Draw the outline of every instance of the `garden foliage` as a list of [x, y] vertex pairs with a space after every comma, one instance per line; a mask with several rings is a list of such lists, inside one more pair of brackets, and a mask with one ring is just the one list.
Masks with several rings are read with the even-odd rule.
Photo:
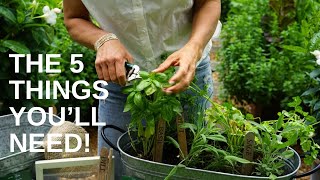
[[[222, 105], [212, 102], [212, 107], [205, 112], [205, 118], [199, 118], [198, 124], [185, 123], [181, 126], [192, 132], [193, 139], [191, 139], [189, 153], [171, 172], [168, 177], [172, 175], [181, 167], [188, 167], [237, 174], [242, 174], [242, 168], [244, 164], [253, 164], [253, 169], [249, 175], [267, 177], [274, 179], [279, 176], [289, 173], [285, 171], [286, 162], [284, 160], [294, 156], [294, 152], [289, 147], [299, 143], [306, 154], [308, 154], [304, 160], [306, 164], [311, 164], [317, 157], [320, 147], [313, 139], [316, 130], [312, 127], [316, 124], [314, 117], [303, 111], [300, 105], [302, 101], [299, 97], [295, 97], [293, 101], [288, 106], [293, 110], [278, 112], [278, 119], [260, 122], [251, 115], [244, 115], [237, 109], [230, 104], [226, 104]], [[245, 136], [248, 132], [252, 132], [255, 136], [254, 155], [253, 162], [243, 158]], [[172, 138], [169, 139], [179, 148], [179, 144]]]
[[[58, 94], [58, 99], [44, 99], [40, 100], [34, 95], [30, 101], [25, 98], [25, 86], [21, 86], [20, 92], [21, 92], [19, 100], [14, 100], [14, 86], [9, 84], [8, 80], [31, 80], [32, 84], [37, 85], [37, 81], [54, 80], [59, 81], [62, 86], [67, 79], [72, 84], [78, 80], [86, 80], [91, 85], [97, 78], [94, 66], [95, 55], [94, 51], [88, 49], [72, 41], [63, 23], [63, 14], [56, 14], [52, 16], [45, 16], [43, 10], [43, 6], [48, 6], [51, 10], [62, 7], [62, 1], [58, 0], [39, 0], [35, 1], [29, 0], [2, 0], [0, 3], [0, 57], [1, 61], [0, 74], [0, 83], [2, 87], [0, 98], [0, 114], [6, 114], [10, 113], [8, 107], [12, 106], [16, 109], [20, 109], [20, 107], [27, 107], [27, 110], [34, 106], [46, 107], [54, 105], [58, 107], [80, 107], [82, 118], [88, 116], [88, 108], [91, 107], [94, 101], [92, 97], [86, 100], [82, 100], [72, 99], [66, 100]], [[39, 54], [61, 54], [61, 58], [55, 58], [56, 61], [60, 61], [59, 69], [61, 70], [61, 74], [52, 74], [38, 73], [37, 69], [33, 68], [31, 73], [25, 73], [25, 60], [20, 62], [20, 73], [14, 73], [14, 60], [8, 56], [13, 53], [26, 54], [31, 54], [32, 60], [36, 61]], [[75, 74], [70, 71], [70, 54], [83, 54], [83, 61], [85, 65], [84, 70], [80, 74]], [[86, 87], [82, 86], [76, 90], [80, 95], [82, 88], [90, 89], [93, 94], [93, 87]]]
[[315, 68], [315, 62], [309, 60], [313, 58], [309, 52], [319, 48], [320, 44], [320, 24], [319, 13], [320, 5], [319, 1], [315, 0], [303, 1], [305, 0], [290, 0], [286, 1], [276, 0], [231, 0], [231, 8], [221, 36], [223, 44], [223, 47], [219, 53], [219, 58], [222, 65], [218, 68], [221, 80], [228, 95], [241, 101], [258, 104], [264, 107], [273, 106], [277, 104], [285, 105], [292, 97], [300, 95], [305, 91], [306, 87], [312, 83], [306, 72], [309, 72]]
[[14, 100], [14, 86], [9, 84], [9, 80], [30, 80], [34, 83], [40, 80], [46, 80], [46, 75], [37, 73], [37, 69], [32, 69], [33, 73], [29, 74], [26, 73], [26, 66], [25, 61], [20, 62], [20, 73], [14, 73], [14, 60], [8, 57], [10, 53], [27, 54], [32, 54], [35, 61], [39, 54], [44, 54], [49, 50], [54, 34], [54, 28], [46, 23], [44, 19], [36, 17], [43, 15], [42, 8], [44, 5], [44, 1], [39, 2], [38, 4], [32, 3], [32, 1], [18, 0], [4, 0], [0, 2], [0, 57], [1, 61], [0, 72], [0, 83], [2, 87], [0, 98], [0, 114], [5, 114], [9, 113], [8, 109], [9, 105], [19, 110], [22, 106], [30, 108], [36, 105], [46, 107], [54, 104], [56, 102], [52, 100], [43, 100], [39, 101], [35, 99], [29, 100], [25, 100], [25, 85], [20, 88], [20, 100]]

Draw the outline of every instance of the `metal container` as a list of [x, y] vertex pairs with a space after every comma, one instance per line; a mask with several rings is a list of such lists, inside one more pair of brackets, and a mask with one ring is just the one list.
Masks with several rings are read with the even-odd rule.
[[[34, 166], [34, 162], [37, 160], [44, 159], [44, 154], [37, 152], [30, 152], [29, 141], [30, 143], [29, 136], [32, 133], [40, 133], [46, 135], [49, 130], [51, 126], [48, 122], [49, 115], [46, 113], [46, 122], [41, 126], [36, 127], [29, 124], [28, 119], [28, 113], [22, 113], [20, 120], [20, 126], [16, 126], [15, 119], [14, 115], [6, 115], [0, 117], [0, 159], [0, 177], [3, 177], [9, 174], [18, 172], [27, 169], [32, 169], [33, 171]], [[15, 152], [10, 152], [10, 134], [15, 134], [22, 144], [22, 134], [27, 134], [27, 139], [26, 143], [27, 151], [25, 152], [21, 152], [17, 145], [14, 146]], [[35, 122], [39, 122], [43, 115], [39, 112], [34, 112], [31, 116]], [[60, 121], [59, 117], [53, 115], [53, 119], [56, 123]], [[43, 138], [35, 138], [36, 141], [41, 141]]]
[[[117, 146], [120, 152], [121, 157], [124, 167], [125, 175], [136, 178], [150, 180], [163, 180], [167, 176], [174, 166], [166, 164], [160, 163], [155, 162], [142, 159], [130, 155], [126, 152], [131, 146], [131, 140], [128, 135], [128, 133], [124, 133], [118, 140]], [[240, 175], [218, 172], [198, 169], [192, 168], [179, 168], [178, 170], [171, 179], [198, 180], [211, 180], [215, 179], [220, 180], [263, 180], [269, 180], [269, 177], [264, 177], [252, 176]], [[297, 152], [292, 149], [290, 149], [294, 151], [294, 156], [284, 162], [286, 163], [285, 171], [288, 172], [286, 175], [277, 177], [278, 180], [289, 180], [293, 178], [297, 172], [301, 164], [301, 160]]]

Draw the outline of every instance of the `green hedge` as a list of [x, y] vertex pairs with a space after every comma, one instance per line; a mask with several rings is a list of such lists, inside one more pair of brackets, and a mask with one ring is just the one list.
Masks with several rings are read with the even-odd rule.
[[[280, 107], [293, 97], [301, 95], [312, 82], [306, 73], [315, 68], [315, 62], [311, 53], [309, 52], [319, 48], [320, 42], [319, 36], [320, 25], [319, 10], [320, 4], [316, 1], [290, 0], [286, 1], [274, 0], [231, 0], [231, 7], [227, 21], [224, 25], [221, 37], [223, 44], [218, 57], [221, 62], [221, 66], [218, 69], [223, 86], [227, 95], [240, 101], [244, 101], [257, 104], [263, 108], [274, 107]], [[276, 112], [281, 109], [275, 109]]]

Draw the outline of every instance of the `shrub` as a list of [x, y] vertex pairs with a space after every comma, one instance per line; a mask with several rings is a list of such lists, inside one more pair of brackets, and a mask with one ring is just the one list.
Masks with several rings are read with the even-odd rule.
[[[230, 12], [222, 34], [223, 47], [218, 54], [221, 61], [221, 65], [218, 69], [221, 80], [228, 96], [237, 98], [240, 101], [244, 101], [257, 104], [263, 108], [270, 107], [276, 107], [281, 104], [286, 104], [288, 100], [295, 96], [300, 95], [311, 82], [308, 78], [306, 72], [310, 72], [314, 67], [314, 63], [308, 60], [312, 58], [309, 52], [315, 49], [319, 46], [319, 27], [320, 27], [318, 10], [320, 6], [318, 2], [314, 1], [299, 1], [259, 0], [255, 1], [245, 0], [232, 0]], [[280, 105], [274, 112], [279, 111]]]
[[8, 107], [12, 106], [17, 109], [24, 107], [30, 108], [34, 106], [48, 107], [56, 102], [52, 100], [37, 100], [35, 97], [27, 101], [25, 93], [25, 86], [21, 86], [20, 91], [20, 100], [14, 100], [14, 86], [9, 84], [9, 80], [31, 80], [33, 84], [39, 80], [45, 80], [47, 79], [45, 74], [39, 74], [37, 69], [32, 69], [32, 73], [26, 73], [25, 66], [25, 62], [20, 62], [20, 73], [14, 73], [14, 60], [8, 56], [13, 53], [26, 54], [31, 54], [32, 60], [35, 61], [39, 54], [45, 54], [50, 47], [50, 44], [54, 35], [54, 30], [53, 26], [48, 25], [44, 19], [39, 17], [39, 16], [43, 15], [42, 8], [44, 5], [55, 4], [53, 0], [45, 4], [41, 1], [33, 3], [29, 0], [22, 1], [18, 0], [4, 0], [0, 2], [0, 53], [1, 64], [0, 69], [0, 83], [2, 86], [2, 92], [0, 96], [0, 114], [6, 114], [10, 113]]

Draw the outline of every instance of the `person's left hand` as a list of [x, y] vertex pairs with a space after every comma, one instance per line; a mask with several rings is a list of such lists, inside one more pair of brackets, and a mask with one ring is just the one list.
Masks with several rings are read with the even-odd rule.
[[184, 46], [184, 47], [170, 55], [157, 69], [153, 70], [153, 72], [162, 72], [164, 71], [171, 66], [179, 66], [179, 68], [175, 75], [170, 78], [169, 83], [173, 85], [167, 88], [163, 90], [169, 94], [174, 93], [178, 93], [183, 91], [187, 89], [192, 81], [194, 77], [196, 68], [196, 64], [197, 62], [200, 58], [202, 53], [199, 49], [198, 47], [193, 44], [189, 43]]

